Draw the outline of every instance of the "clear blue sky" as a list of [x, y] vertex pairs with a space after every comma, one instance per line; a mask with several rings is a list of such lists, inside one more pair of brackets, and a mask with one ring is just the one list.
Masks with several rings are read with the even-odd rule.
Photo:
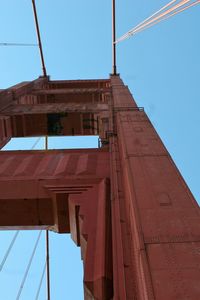
[[[200, 129], [200, 82], [200, 45], [198, 28], [200, 28], [200, 5], [196, 6], [121, 43], [118, 47], [118, 71], [124, 81], [129, 87], [138, 105], [143, 106], [196, 198], [200, 202]], [[52, 79], [69, 79], [108, 78], [111, 68], [111, 1], [105, 0], [97, 1], [91, 0], [85, 1], [79, 0], [68, 1], [64, 0], [36, 1], [40, 23], [47, 70]], [[0, 13], [0, 42], [36, 42], [36, 37], [32, 11], [31, 0], [1, 0]], [[0, 47], [0, 90], [22, 81], [32, 80], [41, 75], [41, 71], [39, 54], [36, 48], [6, 47]], [[169, 1], [165, 0], [117, 0], [117, 36], [123, 34]], [[61, 281], [53, 279], [55, 292], [53, 300], [78, 300], [83, 298], [78, 291], [82, 291], [76, 283], [69, 283], [65, 276], [71, 277], [77, 273], [80, 268], [70, 265], [75, 254], [70, 254], [69, 246], [64, 238], [56, 238], [52, 235], [52, 240], [57, 246], [52, 246], [55, 252], [52, 257], [58, 256], [62, 248], [70, 262], [65, 261], [65, 256], [53, 265], [56, 269], [69, 269], [69, 275], [62, 275]], [[6, 275], [7, 280], [13, 278], [13, 288], [9, 289], [2, 279], [4, 273], [0, 274], [0, 299], [7, 300], [15, 299], [16, 292], [23, 274], [25, 262], [15, 263], [21, 258], [10, 258]], [[34, 299], [34, 291], [30, 287], [30, 280], [21, 299]], [[28, 246], [28, 232], [18, 243], [23, 249], [21, 256], [25, 257], [24, 251], [29, 255], [30, 251], [26, 250], [24, 245]], [[0, 254], [3, 254], [6, 247], [6, 237], [2, 236], [2, 241], [0, 247]], [[70, 287], [78, 294], [70, 294]], [[44, 299], [44, 288], [40, 299]], [[33, 283], [35, 277], [36, 271], [32, 276]], [[77, 254], [79, 257], [79, 248]]]

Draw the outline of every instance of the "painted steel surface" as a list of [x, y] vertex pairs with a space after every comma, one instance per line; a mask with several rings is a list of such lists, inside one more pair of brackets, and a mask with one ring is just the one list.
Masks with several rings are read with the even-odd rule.
[[[4, 145], [13, 136], [23, 136], [40, 135], [58, 127], [61, 118], [59, 114], [65, 113], [65, 123], [60, 122], [64, 130], [61, 134], [98, 134], [101, 139], [101, 149], [39, 151], [13, 151], [0, 153], [0, 229], [29, 228], [46, 228], [59, 232], [71, 232], [72, 239], [81, 249], [81, 253], [84, 264], [84, 277], [85, 299], [107, 300], [112, 299], [119, 300], [151, 300], [200, 299], [200, 273], [199, 264], [200, 222], [199, 207], [143, 109], [138, 108], [128, 89], [118, 75], [112, 75], [109, 80], [50, 81], [46, 78], [36, 80], [32, 83], [25, 83], [0, 93], [0, 146]], [[38, 126], [31, 126], [36, 119]], [[5, 106], [5, 98], [9, 100]], [[47, 114], [53, 114], [50, 119]]]

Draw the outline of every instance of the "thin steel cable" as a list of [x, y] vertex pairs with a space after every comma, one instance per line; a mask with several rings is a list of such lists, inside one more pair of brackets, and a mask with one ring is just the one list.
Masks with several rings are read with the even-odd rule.
[[[35, 244], [31, 257], [26, 270], [24, 277], [20, 286], [18, 294], [16, 300], [18, 300], [19, 299], [25, 283], [30, 268], [38, 245], [42, 233], [42, 229], [39, 233], [38, 237]], [[17, 231], [13, 239], [7, 252], [2, 262], [3, 264], [4, 265], [8, 255], [9, 255], [10, 252], [20, 231]], [[44, 274], [42, 274], [41, 282], [39, 286], [37, 296], [36, 294], [36, 299], [38, 299], [42, 283], [45, 272], [46, 268], [46, 263], [45, 261], [45, 266], [43, 272]], [[31, 150], [33, 150], [40, 140], [41, 138], [40, 136], [34, 143], [32, 147], [31, 146]], [[0, 272], [1, 270], [1, 264], [0, 266]]]
[[[154, 25], [179, 13], [199, 3], [199, 0], [196, 1], [188, 5], [186, 5], [188, 2], [191, 2], [191, 0], [182, 0], [177, 4], [173, 6], [167, 10], [157, 16], [158, 12], [155, 13], [156, 17], [152, 18], [153, 15], [146, 19], [147, 20], [148, 19], [149, 21], [144, 21], [139, 24], [122, 36], [116, 40], [116, 43], [120, 42], [139, 32], [140, 32]], [[171, 1], [167, 6], [172, 5]], [[162, 7], [162, 9], [160, 11], [164, 9]], [[183, 7], [185, 5], [187, 6]], [[139, 25], [142, 24], [141, 26]]]
[[19, 289], [16, 299], [17, 300], [19, 300], [23, 289], [25, 283], [30, 269], [35, 253], [40, 239], [42, 233], [42, 229], [39, 233], [35, 244], [30, 258], [26, 269], [25, 272], [25, 273], [20, 286]]
[[[7, 250], [4, 256], [0, 265], [0, 272], [2, 271], [5, 264], [8, 258], [10, 253], [11, 253], [11, 249], [12, 250], [17, 238], [20, 231], [16, 231], [14, 236], [13, 237]], [[31, 148], [31, 150], [33, 150], [41, 138], [40, 136], [36, 141]]]
[[36, 138], [38, 139], [36, 140], [31, 148], [32, 151], [41, 139], [43, 137], [38, 137], [40, 138]]
[[46, 269], [47, 262], [45, 260], [45, 262], [42, 273], [38, 288], [35, 299], [36, 300], [40, 299], [39, 298], [40, 293], [42, 285], [43, 282]]
[[47, 300], [50, 300], [51, 296], [50, 298], [50, 271], [49, 256], [49, 232], [50, 231], [46, 230], [46, 265], [47, 281]]
[[34, 44], [24, 43], [0, 43], [0, 46], [25, 46], [36, 47], [34, 46], [38, 47], [38, 44]]
[[[50, 300], [51, 296], [50, 295], [50, 269], [49, 252], [49, 232], [47, 228], [46, 233], [46, 271], [47, 277], [46, 275], [47, 291], [47, 300]], [[45, 150], [48, 150], [48, 135], [46, 135], [45, 138]]]
[[45, 139], [45, 150], [48, 150], [48, 136], [46, 134]]
[[17, 231], [12, 239], [10, 244], [6, 252], [0, 265], [0, 272], [1, 272], [4, 266], [11, 251], [14, 245], [16, 240], [19, 233], [19, 231]]

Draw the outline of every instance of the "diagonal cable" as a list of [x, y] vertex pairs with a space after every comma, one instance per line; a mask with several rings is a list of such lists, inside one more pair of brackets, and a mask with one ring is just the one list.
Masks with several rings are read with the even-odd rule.
[[36, 140], [31, 148], [31, 150], [33, 150], [37, 144], [38, 144], [42, 137], [38, 137], [40, 138], [36, 138], [38, 139]]
[[11, 251], [14, 245], [16, 240], [19, 233], [19, 231], [17, 231], [14, 236], [13, 239], [12, 239], [10, 244], [6, 252], [2, 261], [0, 265], [0, 272], [1, 272], [4, 266]]
[[47, 264], [46, 260], [45, 262], [42, 273], [39, 284], [35, 299], [36, 300], [40, 299], [39, 298], [40, 293], [42, 285], [44, 278], [45, 273]]
[[[3, 258], [0, 265], [0, 272], [2, 271], [5, 264], [11, 252], [11, 250], [12, 250], [17, 238], [20, 231], [16, 231], [14, 236], [13, 237]], [[40, 136], [35, 142], [31, 148], [31, 150], [33, 150], [40, 140], [41, 138]]]
[[35, 253], [40, 239], [42, 233], [42, 229], [39, 233], [35, 244], [30, 258], [26, 269], [25, 272], [25, 273], [20, 286], [19, 289], [16, 299], [17, 300], [19, 300], [23, 289], [25, 283], [30, 269]]

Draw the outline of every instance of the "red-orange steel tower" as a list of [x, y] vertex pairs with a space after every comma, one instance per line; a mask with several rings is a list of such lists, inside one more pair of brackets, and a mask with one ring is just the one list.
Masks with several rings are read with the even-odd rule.
[[200, 219], [198, 206], [162, 142], [142, 108], [138, 108], [128, 89], [117, 74], [106, 80], [52, 81], [46, 77], [27, 83], [20, 84], [4, 91], [0, 92], [0, 144], [2, 148], [12, 137], [18, 137], [46, 135], [100, 135], [101, 147], [97, 149], [33, 151], [12, 151], [0, 153], [0, 229], [50, 229], [60, 233], [70, 232], [73, 240], [81, 247], [81, 253], [84, 264], [84, 281], [85, 299], [114, 300], [130, 300], [134, 299], [145, 300], [196, 300], [200, 298]]

